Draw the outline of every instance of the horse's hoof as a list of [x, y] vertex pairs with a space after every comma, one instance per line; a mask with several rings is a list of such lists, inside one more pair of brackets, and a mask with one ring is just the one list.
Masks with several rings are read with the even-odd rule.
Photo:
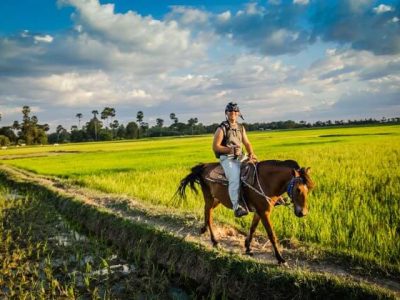
[[213, 247], [216, 249], [220, 249], [220, 246], [218, 242], [213, 242]]

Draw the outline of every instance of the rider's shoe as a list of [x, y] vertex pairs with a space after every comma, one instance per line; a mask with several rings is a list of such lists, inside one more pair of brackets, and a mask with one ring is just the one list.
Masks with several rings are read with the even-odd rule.
[[239, 205], [234, 212], [235, 217], [240, 217], [244, 216], [248, 214], [248, 211], [243, 208], [243, 207]]

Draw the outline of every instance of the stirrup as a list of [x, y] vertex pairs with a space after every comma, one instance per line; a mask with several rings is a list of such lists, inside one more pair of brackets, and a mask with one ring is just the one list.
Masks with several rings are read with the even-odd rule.
[[240, 217], [244, 216], [248, 214], [248, 211], [243, 208], [243, 207], [239, 205], [237, 209], [234, 212], [235, 217]]

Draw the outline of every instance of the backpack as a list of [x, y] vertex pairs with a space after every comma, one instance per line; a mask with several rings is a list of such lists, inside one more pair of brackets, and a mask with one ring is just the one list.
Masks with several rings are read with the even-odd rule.
[[[221, 145], [223, 146], [227, 146], [227, 133], [230, 128], [230, 125], [228, 121], [224, 121], [217, 127], [220, 128], [221, 128], [223, 132], [223, 139]], [[242, 135], [243, 137], [243, 127], [242, 125], [238, 123], [238, 128]], [[219, 158], [221, 154], [222, 153], [215, 153], [216, 157]]]

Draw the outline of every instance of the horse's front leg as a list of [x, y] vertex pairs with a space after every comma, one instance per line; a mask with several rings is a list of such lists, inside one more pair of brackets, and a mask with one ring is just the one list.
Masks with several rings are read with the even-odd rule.
[[260, 219], [259, 215], [256, 213], [255, 212], [253, 218], [252, 223], [250, 229], [249, 234], [246, 238], [245, 243], [246, 253], [247, 255], [251, 255], [253, 254], [250, 247], [253, 236], [254, 233], [259, 223]]
[[270, 213], [271, 212], [267, 211], [262, 214], [260, 214], [260, 217], [263, 224], [267, 232], [269, 238], [272, 244], [276, 258], [277, 258], [279, 264], [285, 264], [286, 262], [283, 258], [279, 249], [277, 239], [274, 231], [272, 225], [270, 218]]

